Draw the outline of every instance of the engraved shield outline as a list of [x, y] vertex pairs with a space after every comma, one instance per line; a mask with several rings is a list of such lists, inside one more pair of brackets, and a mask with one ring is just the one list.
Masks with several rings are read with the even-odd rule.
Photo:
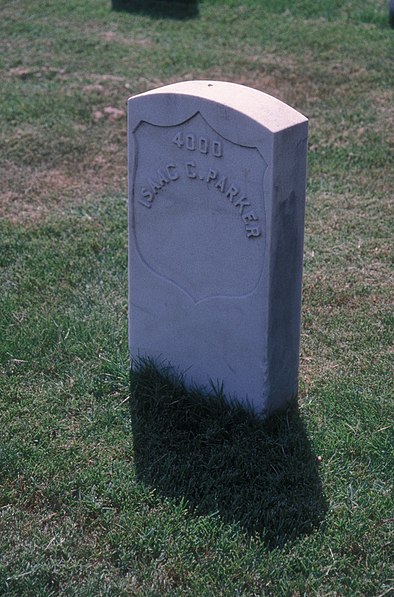
[[258, 153], [263, 163], [262, 182], [262, 202], [261, 209], [264, 233], [263, 244], [263, 258], [266, 252], [267, 235], [266, 232], [266, 212], [264, 188], [264, 183], [268, 165], [260, 148], [255, 144], [250, 144], [243, 142], [235, 142], [227, 135], [220, 132], [219, 128], [211, 125], [200, 110], [196, 110], [192, 115], [179, 121], [174, 121], [170, 124], [158, 124], [143, 118], [130, 130], [133, 142], [132, 176], [131, 185], [131, 190], [132, 230], [136, 249], [140, 259], [149, 270], [155, 275], [173, 285], [188, 296], [195, 304], [214, 299], [235, 299], [246, 298], [254, 294], [261, 282], [264, 270], [264, 259], [262, 259], [262, 264], [260, 273], [257, 281], [252, 290], [243, 294], [211, 294], [201, 298], [197, 298], [177, 281], [169, 276], [159, 272], [156, 268], [151, 265], [144, 256], [139, 245], [135, 228], [135, 199], [136, 179], [138, 164], [138, 146], [136, 133], [141, 124], [147, 124], [153, 127], [170, 129], [176, 127], [187, 124], [199, 115], [208, 127], [215, 133], [223, 139], [233, 145], [250, 149], [255, 149]]

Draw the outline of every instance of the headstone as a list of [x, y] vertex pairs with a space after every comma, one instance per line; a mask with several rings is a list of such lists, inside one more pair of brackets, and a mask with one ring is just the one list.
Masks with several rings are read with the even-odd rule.
[[192, 81], [166, 86], [129, 99], [128, 112], [129, 142], [129, 341], [132, 363], [144, 357], [169, 363], [184, 373], [189, 385], [222, 387], [225, 395], [249, 405], [262, 417], [296, 399], [298, 380], [307, 142], [307, 118], [272, 96], [247, 87], [226, 82]]
[[388, 0], [388, 4], [389, 22], [390, 26], [394, 28], [394, 0]]

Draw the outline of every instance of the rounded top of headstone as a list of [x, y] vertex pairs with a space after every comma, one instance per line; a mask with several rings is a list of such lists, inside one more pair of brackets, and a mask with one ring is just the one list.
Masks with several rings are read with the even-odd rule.
[[181, 82], [161, 87], [141, 94], [129, 99], [133, 99], [162, 94], [174, 96], [188, 96], [195, 99], [206, 100], [237, 111], [265, 127], [273, 133], [307, 122], [307, 118], [300, 113], [283, 102], [261, 91], [239, 84], [228, 82], [218, 81], [198, 80]]

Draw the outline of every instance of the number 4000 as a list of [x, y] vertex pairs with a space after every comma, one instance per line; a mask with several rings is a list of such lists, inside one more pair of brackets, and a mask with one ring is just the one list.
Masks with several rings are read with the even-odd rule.
[[222, 157], [223, 153], [221, 141], [213, 141], [204, 136], [200, 136], [190, 133], [184, 135], [182, 132], [178, 132], [171, 141], [179, 148], [185, 148], [190, 151], [198, 151], [203, 154], [210, 154], [216, 157]]

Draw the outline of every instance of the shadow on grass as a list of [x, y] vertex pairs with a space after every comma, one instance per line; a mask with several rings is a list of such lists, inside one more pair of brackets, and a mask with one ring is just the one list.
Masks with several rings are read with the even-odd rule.
[[199, 9], [198, 4], [199, 0], [116, 0], [112, 0], [112, 9], [116, 11], [122, 11], [132, 13], [149, 15], [155, 18], [167, 18], [180, 20], [194, 18], [199, 15]]
[[311, 450], [305, 427], [296, 409], [274, 416], [265, 423], [239, 406], [226, 404], [222, 397], [204, 397], [196, 391], [186, 391], [181, 381], [164, 370], [160, 372], [148, 362], [131, 373], [131, 405], [136, 469], [139, 480], [158, 489], [164, 496], [187, 499], [189, 509], [196, 514], [218, 513], [224, 522], [238, 522], [245, 531], [251, 534], [258, 533], [269, 548], [281, 547], [288, 541], [309, 533], [322, 522], [327, 508], [317, 468], [317, 461]]

